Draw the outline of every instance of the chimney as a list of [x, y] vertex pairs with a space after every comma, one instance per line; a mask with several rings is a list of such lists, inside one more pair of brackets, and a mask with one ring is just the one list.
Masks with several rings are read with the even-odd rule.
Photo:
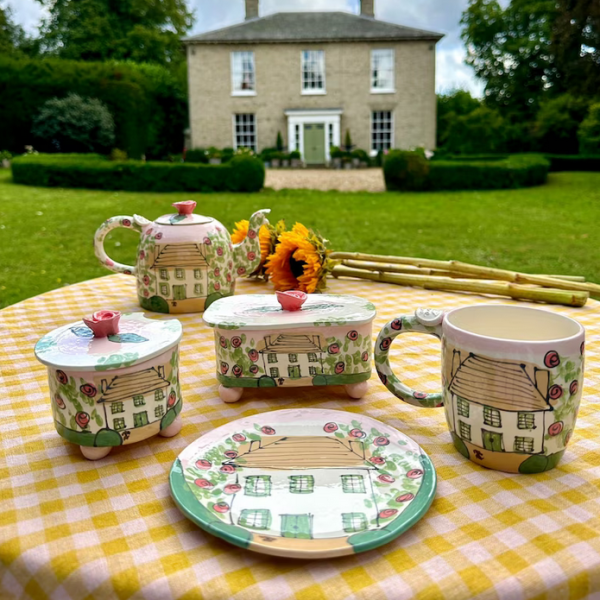
[[246, 14], [246, 20], [258, 18], [259, 14], [259, 0], [245, 0]]
[[[374, 7], [375, 0], [360, 0], [361, 16], [375, 18]], [[249, 1], [250, 0], [246, 0], [248, 4]]]

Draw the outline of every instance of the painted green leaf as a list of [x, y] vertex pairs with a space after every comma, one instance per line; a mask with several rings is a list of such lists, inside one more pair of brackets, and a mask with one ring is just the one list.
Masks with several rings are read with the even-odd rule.
[[140, 343], [148, 341], [148, 339], [144, 337], [134, 333], [124, 333], [120, 334], [110, 335], [108, 337], [109, 341], [117, 343]]
[[85, 326], [80, 326], [82, 327], [73, 327], [70, 329], [72, 333], [78, 337], [90, 338], [94, 336], [92, 330]]

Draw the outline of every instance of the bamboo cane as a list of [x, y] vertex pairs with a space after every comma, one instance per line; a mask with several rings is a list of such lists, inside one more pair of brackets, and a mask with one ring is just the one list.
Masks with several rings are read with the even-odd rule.
[[[369, 271], [396, 273], [417, 274], [435, 276], [444, 276], [457, 278], [481, 279], [480, 276], [464, 273], [460, 273], [444, 270], [431, 269], [421, 268], [409, 265], [396, 265], [374, 262], [351, 260], [342, 260], [342, 265], [353, 268], [362, 269]], [[580, 276], [554, 275], [539, 275], [545, 277], [550, 277], [567, 281], [585, 282], [585, 278]], [[497, 279], [497, 277], [491, 277], [488, 279]]]
[[470, 280], [460, 280], [443, 277], [433, 277], [421, 275], [394, 274], [370, 272], [343, 266], [335, 266], [332, 273], [334, 277], [344, 276], [409, 286], [421, 287], [425, 289], [470, 292], [506, 296], [516, 299], [535, 301], [579, 307], [584, 306], [589, 296], [587, 292], [575, 291], [566, 291], [561, 289], [541, 288], [528, 287], [508, 282], [486, 282]]

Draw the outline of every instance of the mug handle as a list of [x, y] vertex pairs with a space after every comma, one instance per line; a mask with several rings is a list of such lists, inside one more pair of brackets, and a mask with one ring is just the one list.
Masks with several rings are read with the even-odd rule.
[[399, 334], [407, 332], [416, 332], [429, 334], [441, 339], [444, 314], [441, 310], [427, 309], [417, 309], [414, 316], [406, 315], [397, 318], [387, 323], [379, 333], [374, 350], [374, 358], [378, 376], [387, 389], [404, 401], [415, 406], [431, 408], [444, 406], [442, 393], [435, 393], [429, 394], [413, 390], [408, 387], [393, 373], [389, 360], [389, 351], [392, 342]]
[[141, 233], [142, 229], [135, 218], [131, 216], [116, 216], [106, 220], [97, 230], [95, 234], [94, 243], [95, 255], [105, 267], [112, 271], [129, 275], [135, 275], [137, 271], [137, 267], [123, 264], [113, 260], [106, 254], [104, 247], [104, 241], [108, 233], [117, 228], [122, 227], [136, 231]]

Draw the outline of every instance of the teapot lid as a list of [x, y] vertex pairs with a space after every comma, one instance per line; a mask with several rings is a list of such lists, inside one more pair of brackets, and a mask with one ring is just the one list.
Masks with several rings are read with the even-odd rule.
[[[35, 346], [35, 353], [38, 360], [45, 365], [56, 368], [67, 368], [73, 371], [95, 370], [103, 371], [127, 367], [146, 361], [177, 345], [182, 335], [182, 324], [176, 319], [165, 319], [161, 320], [149, 319], [141, 312], [120, 314], [116, 311], [99, 311], [91, 317], [56, 329], [42, 337]], [[99, 332], [94, 326], [106, 324], [107, 320], [103, 322], [96, 321], [96, 317], [103, 319], [107, 315], [111, 316], [113, 330], [102, 327]]]
[[177, 202], [172, 205], [177, 209], [178, 213], [164, 215], [158, 218], [155, 222], [162, 225], [191, 225], [206, 224], [215, 220], [213, 218], [201, 215], [194, 214], [193, 212], [196, 206], [196, 202], [191, 200]]

